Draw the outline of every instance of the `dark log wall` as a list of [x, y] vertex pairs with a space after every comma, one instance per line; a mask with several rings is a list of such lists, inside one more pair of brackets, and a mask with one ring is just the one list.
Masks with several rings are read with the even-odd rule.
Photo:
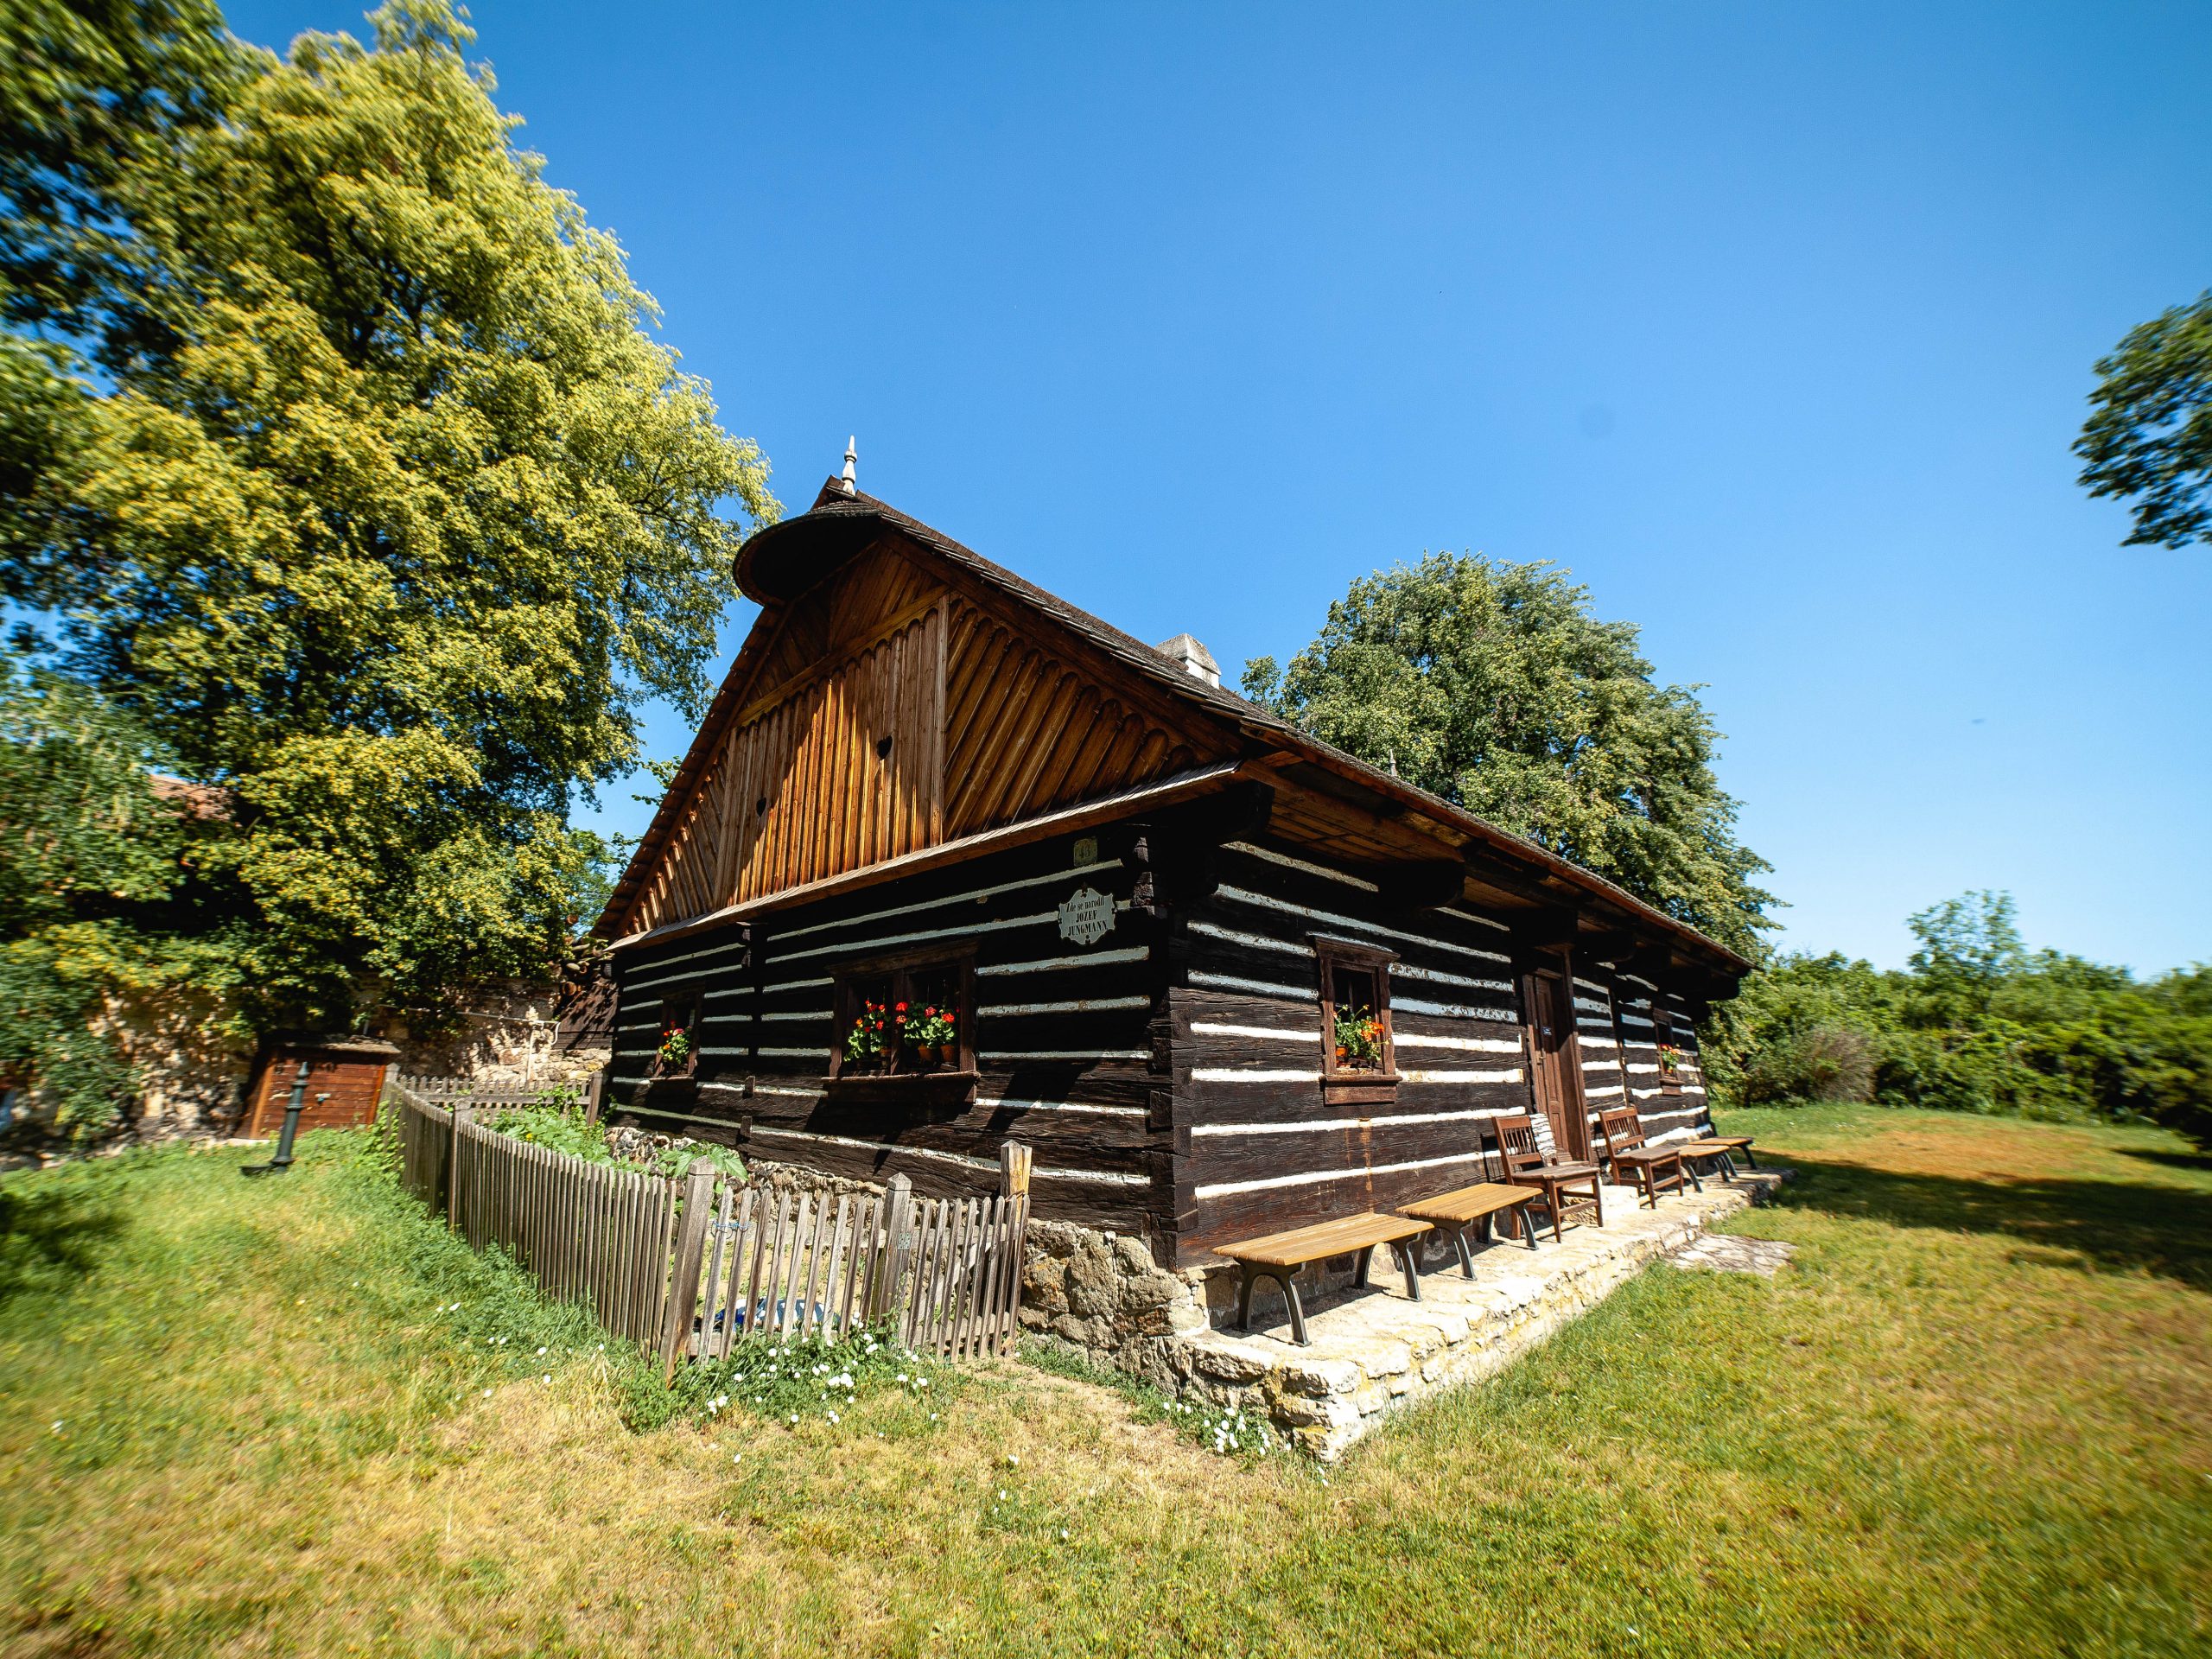
[[[1154, 1122], [1154, 921], [1129, 903], [1139, 874], [1126, 833], [1096, 831], [1096, 862], [1076, 865], [1074, 836], [1046, 842], [754, 919], [750, 950], [728, 935], [698, 934], [625, 961], [609, 1110], [620, 1120], [734, 1145], [753, 1155], [876, 1181], [903, 1173], [926, 1195], [995, 1192], [1001, 1142], [1015, 1138], [1032, 1147], [1034, 1213], [1151, 1237], [1162, 1229], [1167, 1201], [1166, 1122]], [[886, 953], [974, 946], [978, 1076], [972, 1101], [944, 1100], [938, 1079], [907, 1085], [826, 1084], [833, 1041], [833, 976], [847, 963]], [[648, 1081], [663, 996], [698, 993], [704, 1017], [695, 1079]], [[1058, 906], [1084, 887], [1115, 899], [1113, 929], [1087, 947], [1061, 937]]]
[[[1512, 944], [1503, 925], [1457, 906], [1417, 911], [1389, 904], [1371, 882], [1274, 846], [1247, 842], [1224, 846], [1212, 864], [1219, 880], [1207, 898], [1175, 912], [1169, 950], [1176, 1259], [1195, 1266], [1215, 1244], [1449, 1190], [1492, 1173], [1483, 1147], [1490, 1119], [1531, 1109]], [[1325, 1095], [1316, 933], [1394, 950], [1390, 990], [1399, 1081], [1392, 1101], [1332, 1103]]]
[[[1144, 854], [1160, 865], [1160, 920], [1133, 903], [1142, 874], [1134, 825], [1096, 831], [1096, 861], [1079, 866], [1069, 836], [753, 919], [750, 944], [735, 927], [622, 954], [609, 1112], [619, 1119], [734, 1145], [752, 1155], [876, 1181], [903, 1173], [926, 1195], [995, 1191], [1001, 1143], [1014, 1137], [1033, 1147], [1036, 1213], [1146, 1237], [1163, 1262], [1200, 1266], [1219, 1243], [1448, 1190], [1496, 1173], [1492, 1118], [1533, 1109], [1518, 984], [1543, 959], [1516, 950], [1505, 925], [1459, 904], [1421, 910], [1390, 902], [1370, 880], [1261, 839], [1204, 846], [1154, 825]], [[946, 1098], [939, 1078], [912, 1086], [830, 1084], [835, 975], [851, 963], [893, 951], [974, 949], [977, 1076], [971, 1098]], [[1578, 1055], [1592, 1116], [1625, 1099], [1640, 1108], [1653, 1139], [1683, 1138], [1703, 1103], [1687, 1006], [1634, 976], [1579, 961], [1573, 981]], [[1325, 1079], [1316, 935], [1388, 950], [1397, 1080], [1387, 1100], [1332, 1100]], [[696, 997], [702, 1014], [695, 1076], [656, 1081], [649, 1074], [664, 1000]], [[1114, 899], [1114, 928], [1087, 947], [1062, 937], [1058, 906], [1082, 887]], [[1681, 1096], [1662, 1093], [1650, 1009], [1654, 995], [1675, 1012], [1675, 1040], [1686, 1054]]]
[[[1637, 976], [1621, 972], [1614, 977], [1613, 1001], [1624, 1068], [1623, 1080], [1629, 1104], [1637, 1109], [1645, 1134], [1655, 1141], [1694, 1138], [1694, 1125], [1705, 1116], [1706, 1094], [1698, 1057], [1697, 1039], [1686, 1000]], [[1654, 1017], [1655, 1006], [1669, 1013], [1672, 1043], [1682, 1052], [1679, 1095], [1667, 1095], [1661, 1075]]]
[[1603, 1147], [1599, 1125], [1599, 1114], [1630, 1103], [1625, 1090], [1625, 1075], [1615, 1010], [1613, 971], [1609, 964], [1580, 965], [1572, 982], [1577, 1046], [1593, 1149]]

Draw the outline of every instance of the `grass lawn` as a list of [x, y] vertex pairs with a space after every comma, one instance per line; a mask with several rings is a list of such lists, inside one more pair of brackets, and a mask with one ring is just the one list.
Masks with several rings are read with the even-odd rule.
[[170, 1151], [5, 1179], [0, 1198], [0, 1650], [10, 1654], [2201, 1654], [2212, 1650], [2212, 1163], [2162, 1135], [1827, 1108], [1735, 1116], [1802, 1172], [1783, 1201], [1736, 1224], [1799, 1247], [1777, 1282], [1655, 1268], [1505, 1376], [1407, 1413], [1325, 1476], [1294, 1461], [1219, 1459], [1119, 1395], [1018, 1363], [861, 1393], [836, 1423], [731, 1412], [633, 1431], [637, 1378], [574, 1313], [538, 1305], [508, 1272], [460, 1253], [374, 1176], [359, 1136], [311, 1136], [289, 1177], [250, 1184], [232, 1172], [249, 1154]]

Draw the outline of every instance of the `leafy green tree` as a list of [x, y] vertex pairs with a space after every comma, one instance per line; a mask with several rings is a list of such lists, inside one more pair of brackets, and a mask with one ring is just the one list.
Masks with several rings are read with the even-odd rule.
[[0, 315], [81, 335], [96, 334], [134, 261], [125, 179], [132, 167], [160, 160], [185, 130], [210, 129], [219, 121], [229, 97], [253, 70], [256, 55], [231, 39], [212, 0], [0, 0]]
[[2091, 397], [2092, 411], [2074, 448], [2086, 463], [2080, 480], [2094, 495], [2131, 499], [2134, 523], [2126, 542], [2180, 547], [2190, 542], [2212, 540], [2212, 290], [2130, 331], [2114, 352], [2094, 365], [2101, 381]]
[[1986, 1014], [1999, 987], [2026, 968], [2027, 956], [2016, 925], [2016, 908], [2009, 894], [1982, 891], [1949, 899], [1908, 918], [1908, 926], [1919, 943], [1910, 959], [1910, 970], [1921, 980], [1925, 994], [1945, 1000], [1955, 1024]]
[[0, 863], [0, 1077], [35, 1086], [65, 1133], [93, 1134], [111, 1124], [133, 1080], [110, 1010], [129, 997], [226, 970], [205, 944], [179, 941], [168, 909], [188, 842], [181, 813], [157, 791], [149, 767], [158, 753], [129, 721], [79, 686], [0, 657], [0, 839], [10, 853]]
[[[226, 34], [219, 9], [207, 0], [0, 0], [0, 547], [20, 549], [24, 539], [10, 509], [35, 490], [40, 474], [73, 442], [71, 420], [82, 399], [71, 372], [128, 346], [138, 245], [120, 187], [129, 168], [158, 159], [188, 130], [209, 128], [257, 60]], [[1, 591], [16, 589], [25, 566], [0, 563]]]
[[204, 924], [238, 919], [240, 995], [257, 1025], [353, 1020], [379, 1000], [423, 1006], [471, 977], [536, 971], [563, 948], [594, 880], [598, 839], [567, 827], [569, 806], [634, 763], [640, 705], [656, 696], [697, 709], [741, 524], [777, 512], [758, 449], [721, 430], [709, 394], [646, 329], [657, 315], [613, 241], [516, 146], [488, 73], [463, 61], [471, 35], [442, 0], [396, 0], [374, 14], [375, 43], [311, 34], [222, 92], [220, 122], [172, 124], [162, 143], [132, 149], [102, 187], [128, 232], [131, 292], [107, 294], [100, 385], [79, 380], [68, 450], [15, 506], [24, 531], [7, 550], [10, 589], [61, 613], [63, 670], [163, 746], [187, 776], [230, 791], [232, 828], [196, 847], [193, 899]]
[[1711, 764], [1719, 736], [1692, 687], [1656, 685], [1632, 624], [1600, 621], [1590, 613], [1587, 590], [1547, 566], [1440, 553], [1358, 580], [1331, 609], [1321, 634], [1280, 671], [1274, 658], [1255, 658], [1243, 675], [1244, 693], [1319, 737], [1571, 859], [1739, 950], [1754, 953], [1771, 897], [1754, 882], [1770, 867], [1735, 839], [1736, 803], [1719, 787]]

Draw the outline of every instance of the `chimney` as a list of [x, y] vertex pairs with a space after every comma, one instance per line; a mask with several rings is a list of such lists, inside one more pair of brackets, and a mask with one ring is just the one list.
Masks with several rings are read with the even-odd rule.
[[1218, 665], [1203, 644], [1188, 632], [1183, 632], [1154, 647], [1162, 654], [1176, 663], [1192, 677], [1211, 686], [1218, 687], [1221, 683]]

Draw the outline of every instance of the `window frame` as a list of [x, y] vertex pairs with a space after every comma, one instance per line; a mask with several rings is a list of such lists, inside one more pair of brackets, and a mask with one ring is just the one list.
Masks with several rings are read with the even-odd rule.
[[[1364, 943], [1316, 934], [1308, 937], [1316, 956], [1319, 976], [1319, 1029], [1322, 1047], [1321, 1090], [1328, 1104], [1395, 1102], [1399, 1078], [1395, 1064], [1394, 1018], [1391, 1010], [1390, 968], [1398, 958], [1395, 951]], [[1339, 967], [1370, 974], [1375, 988], [1375, 1013], [1382, 1027], [1380, 1063], [1375, 1069], [1339, 1064], [1336, 1057], [1335, 1025], [1338, 1013], [1336, 976]]]
[[1680, 1066], [1673, 1072], [1668, 1071], [1660, 1049], [1673, 1046], [1687, 1063], [1688, 1055], [1674, 1039], [1674, 1012], [1666, 1006], [1659, 994], [1655, 992], [1649, 1001], [1655, 1058], [1658, 1062], [1659, 1094], [1661, 1098], [1680, 1098], [1682, 1093]]
[[[699, 1068], [698, 1028], [702, 1019], [702, 999], [700, 992], [692, 989], [659, 998], [659, 1036], [648, 1064], [649, 1077], [655, 1082], [695, 1077]], [[690, 1041], [684, 1062], [677, 1068], [668, 1069], [658, 1051], [671, 1033], [681, 1029]]]
[[[972, 941], [953, 945], [855, 958], [832, 967], [832, 1033], [827, 1081], [833, 1085], [909, 1086], [951, 1079], [973, 1083], [978, 1074], [976, 1022], [976, 946]], [[911, 1045], [903, 1041], [888, 1070], [882, 1071], [847, 1071], [843, 1043], [864, 1000], [861, 982], [887, 978], [891, 982], [889, 1001], [918, 1002], [910, 991], [913, 980], [925, 975], [950, 972], [956, 981], [956, 1053], [951, 1063], [933, 1070], [921, 1070], [910, 1059]]]

